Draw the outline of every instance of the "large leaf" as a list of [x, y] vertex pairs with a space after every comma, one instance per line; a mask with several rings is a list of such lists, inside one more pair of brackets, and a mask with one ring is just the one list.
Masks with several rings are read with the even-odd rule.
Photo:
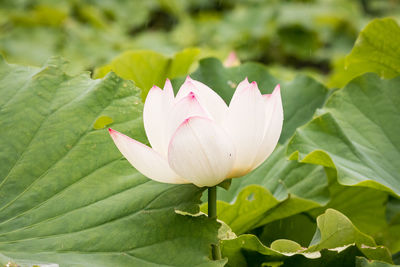
[[17, 262], [24, 260], [31, 262], [51, 262], [66, 266], [185, 266], [192, 265], [221, 266], [224, 262], [213, 262], [208, 259], [210, 244], [216, 242], [219, 225], [202, 216], [196, 217], [178, 215], [174, 210], [197, 212], [201, 190], [191, 185], [176, 186], [152, 182], [134, 170], [115, 147], [103, 126], [111, 122], [112, 127], [122, 131], [141, 141], [146, 142], [142, 122], [142, 107], [139, 90], [131, 83], [111, 74], [100, 80], [91, 80], [86, 74], [72, 77], [63, 73], [60, 62], [55, 61], [40, 69], [8, 65], [2, 60], [0, 64], [0, 125], [2, 129], [0, 137], [0, 249], [2, 264], [9, 257]]
[[334, 87], [342, 87], [347, 84], [350, 80], [359, 75], [368, 72], [374, 72], [385, 78], [392, 78], [398, 76], [400, 73], [400, 27], [395, 20], [388, 18], [376, 19], [371, 22], [361, 31], [353, 48], [350, 54], [346, 57], [344, 61], [340, 62], [336, 68], [336, 70], [330, 79], [328, 85]]
[[[223, 255], [229, 257], [228, 266], [246, 266], [246, 262], [257, 259], [265, 263], [278, 262], [284, 266], [354, 266], [355, 259], [354, 255], [363, 255], [370, 259], [380, 260], [389, 263], [393, 262], [387, 249], [376, 245], [375, 241], [369, 236], [359, 231], [351, 222], [348, 218], [339, 212], [329, 208], [325, 213], [317, 218], [317, 229], [309, 247], [305, 248], [293, 241], [287, 240], [277, 240], [272, 243], [270, 247], [264, 245], [253, 235], [242, 235], [235, 239], [223, 240], [222, 243]], [[350, 252], [350, 257], [345, 256]]]
[[100, 68], [95, 72], [95, 77], [102, 77], [110, 71], [114, 71], [118, 75], [125, 79], [133, 80], [138, 87], [142, 89], [142, 99], [144, 100], [148, 92], [152, 86], [156, 85], [162, 88], [164, 85], [166, 78], [173, 78], [187, 74], [191, 65], [192, 65], [197, 58], [200, 51], [201, 50], [193, 48], [184, 50], [178, 53], [172, 58], [167, 57], [159, 53], [150, 50], [136, 51], [128, 51], [123, 53], [114, 59], [111, 63]]
[[400, 78], [389, 80], [383, 80], [374, 74], [366, 74], [355, 79], [343, 89], [332, 95], [318, 117], [305, 126], [298, 129], [290, 143], [288, 149], [294, 159], [298, 158], [301, 162], [317, 164], [336, 169], [339, 183], [346, 185], [355, 185], [366, 186], [388, 191], [396, 195], [400, 195], [400, 112], [399, 108], [400, 102]]

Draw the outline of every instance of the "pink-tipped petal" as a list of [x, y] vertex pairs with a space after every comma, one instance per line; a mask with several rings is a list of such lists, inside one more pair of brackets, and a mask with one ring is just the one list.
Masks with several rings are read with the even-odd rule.
[[268, 95], [268, 97], [264, 98], [266, 107], [265, 111], [266, 117], [266, 125], [264, 131], [264, 135], [262, 143], [257, 153], [256, 160], [255, 158], [253, 169], [257, 167], [266, 160], [273, 151], [277, 144], [282, 130], [284, 116], [282, 103], [280, 91], [280, 87], [281, 86], [277, 85], [274, 90], [272, 94]]
[[148, 94], [144, 105], [143, 116], [144, 125], [147, 136], [152, 148], [166, 157], [167, 151], [168, 141], [166, 137], [166, 122], [168, 118], [168, 115], [173, 104], [174, 98], [172, 86], [169, 80], [167, 80], [163, 90], [155, 86], [151, 88]]
[[[180, 125], [184, 122], [187, 118], [196, 116], [200, 117], [211, 118], [210, 114], [201, 106], [197, 99], [196, 95], [191, 91], [187, 96], [183, 98], [175, 104], [172, 108], [168, 119], [167, 126], [167, 139], [170, 140], [172, 136]], [[169, 147], [164, 148], [167, 150]]]
[[194, 84], [192, 79], [188, 76], [187, 76], [185, 81], [180, 88], [178, 92], [176, 97], [175, 102], [179, 101], [184, 98], [191, 93], [197, 93], [198, 90]]
[[265, 124], [265, 106], [263, 98], [255, 82], [249, 84], [247, 80], [243, 80], [238, 86], [232, 98], [229, 108], [227, 119], [225, 125], [227, 132], [231, 135], [236, 148], [237, 155], [233, 170], [229, 175], [229, 177], [238, 177], [247, 173], [252, 169], [259, 147], [263, 140]]
[[109, 132], [115, 144], [120, 151], [127, 160], [141, 173], [147, 177], [151, 179], [156, 181], [166, 183], [177, 184], [190, 183], [182, 178], [173, 171], [170, 167], [167, 161], [158, 153], [149, 147], [133, 139], [110, 128]]
[[235, 157], [235, 149], [233, 144], [226, 132], [214, 122], [208, 119], [200, 117], [191, 117], [183, 122], [179, 127], [172, 138], [169, 147], [168, 160], [171, 167], [177, 173], [192, 183], [200, 187], [207, 186], [214, 186], [223, 181], [231, 170]]
[[224, 121], [228, 108], [226, 104], [222, 98], [210, 88], [206, 85], [198, 81], [192, 79], [188, 76], [186, 80], [179, 90], [176, 97], [176, 101], [178, 101], [186, 96], [191, 92], [195, 94], [200, 104], [204, 109], [208, 111], [211, 116], [212, 116], [213, 120], [220, 124]]

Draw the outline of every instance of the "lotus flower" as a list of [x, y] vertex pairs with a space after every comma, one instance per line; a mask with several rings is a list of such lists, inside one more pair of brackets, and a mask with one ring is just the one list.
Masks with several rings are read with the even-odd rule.
[[144, 126], [151, 148], [112, 129], [109, 129], [110, 134], [119, 150], [132, 165], [141, 173], [151, 179], [160, 182], [176, 184], [192, 183], [199, 187], [212, 187], [227, 179], [243, 176], [259, 166], [273, 151], [281, 133], [283, 121], [283, 111], [279, 84], [274, 90], [272, 94], [261, 95], [256, 82], [249, 83], [247, 78], [239, 84], [228, 107], [222, 98], [206, 85], [188, 77], [175, 97], [171, 83], [167, 80], [163, 90], [155, 86], [150, 90], [145, 102], [143, 114]]

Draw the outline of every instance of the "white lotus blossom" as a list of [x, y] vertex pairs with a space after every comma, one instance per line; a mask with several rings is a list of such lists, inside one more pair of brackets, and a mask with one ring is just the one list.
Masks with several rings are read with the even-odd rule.
[[256, 82], [249, 83], [247, 78], [238, 85], [229, 106], [224, 101], [221, 97], [210, 88], [204, 84], [188, 77], [175, 97], [171, 83], [167, 80], [163, 90], [155, 86], [150, 90], [145, 102], [143, 114], [144, 126], [151, 148], [112, 129], [109, 129], [111, 136], [119, 150], [132, 165], [140, 172], [149, 178], [159, 182], [177, 184], [192, 183], [199, 187], [208, 186], [214, 186], [226, 179], [240, 177], [250, 172], [258, 166], [273, 152], [281, 133], [283, 121], [283, 111], [279, 84], [271, 94], [262, 95]]

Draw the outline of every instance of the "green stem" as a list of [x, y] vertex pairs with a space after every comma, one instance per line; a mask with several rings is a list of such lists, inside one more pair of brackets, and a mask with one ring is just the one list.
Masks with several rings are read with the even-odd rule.
[[[209, 219], [217, 221], [217, 187], [215, 186], [213, 187], [209, 187], [208, 190], [208, 215]], [[219, 243], [215, 245], [213, 243], [212, 246], [212, 256], [214, 260], [219, 260], [222, 258]]]

